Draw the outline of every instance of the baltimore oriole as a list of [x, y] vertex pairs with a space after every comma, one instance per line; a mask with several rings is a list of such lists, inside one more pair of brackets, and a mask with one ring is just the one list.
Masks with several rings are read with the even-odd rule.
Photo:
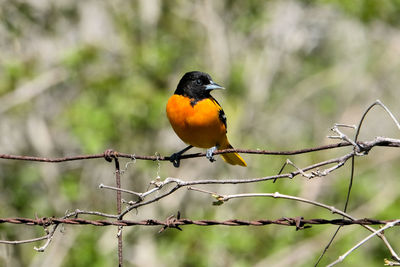
[[[222, 108], [216, 100], [211, 96], [210, 91], [217, 89], [225, 89], [213, 81], [209, 74], [197, 71], [193, 71], [185, 74], [181, 79], [173, 95], [169, 99], [166, 108], [167, 116], [175, 132], [182, 141], [190, 145], [183, 150], [173, 154], [170, 158], [176, 168], [179, 166], [179, 157], [192, 147], [207, 148], [206, 156], [211, 162], [215, 161], [212, 154], [218, 149], [224, 149], [233, 148], [230, 144], [226, 136], [227, 128], [226, 116]], [[228, 163], [234, 165], [247, 166], [246, 163], [238, 153], [227, 153], [220, 156]]]

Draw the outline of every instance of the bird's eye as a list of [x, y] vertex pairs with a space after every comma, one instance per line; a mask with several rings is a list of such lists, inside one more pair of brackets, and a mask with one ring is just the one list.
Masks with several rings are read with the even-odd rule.
[[196, 82], [197, 85], [201, 85], [202, 84], [202, 80], [201, 79], [197, 79]]

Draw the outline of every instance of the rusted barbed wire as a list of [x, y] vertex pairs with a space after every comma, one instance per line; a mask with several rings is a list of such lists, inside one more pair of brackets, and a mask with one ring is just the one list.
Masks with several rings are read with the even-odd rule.
[[[254, 149], [231, 149], [217, 150], [213, 153], [217, 155], [235, 152], [245, 154], [274, 155], [295, 155], [337, 148], [352, 146], [351, 142], [342, 142], [338, 143], [303, 149], [283, 151], [275, 151]], [[39, 162], [56, 163], [71, 161], [105, 158], [109, 156], [109, 150], [106, 150], [106, 152], [97, 154], [52, 158], [47, 157], [25, 156], [4, 154], [0, 154], [0, 159], [31, 161]], [[383, 138], [379, 139], [379, 136], [376, 140], [367, 142], [356, 142], [363, 150], [370, 150], [373, 146], [394, 147], [400, 147], [400, 140], [396, 139]], [[158, 155], [150, 156], [140, 155], [118, 152], [114, 151], [113, 153], [116, 157], [140, 160], [163, 161], [169, 161], [171, 157]], [[180, 159], [187, 159], [192, 158], [205, 157], [206, 153], [194, 153], [188, 154], [181, 155]]]
[[[76, 225], [112, 226], [165, 226], [175, 228], [178, 226], [188, 225], [207, 226], [219, 225], [228, 226], [261, 226], [272, 225], [295, 226], [299, 228], [302, 228], [307, 225], [324, 225], [326, 224], [346, 226], [351, 225], [384, 225], [396, 221], [395, 219], [389, 220], [383, 220], [368, 218], [353, 220], [339, 218], [341, 219], [323, 219], [319, 218], [309, 219], [305, 219], [301, 217], [286, 217], [273, 220], [268, 219], [246, 220], [233, 219], [221, 221], [211, 220], [194, 220], [185, 218], [161, 220], [149, 219], [137, 221], [131, 220], [92, 220], [80, 218], [58, 218], [46, 217], [33, 219], [31, 218], [0, 218], [0, 223], [19, 224], [47, 227], [51, 225], [63, 224]], [[394, 226], [400, 226], [399, 222]]]

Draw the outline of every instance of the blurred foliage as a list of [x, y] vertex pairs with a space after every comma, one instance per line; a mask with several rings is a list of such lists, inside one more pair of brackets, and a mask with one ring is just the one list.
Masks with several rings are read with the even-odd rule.
[[[214, 93], [228, 117], [228, 136], [235, 147], [281, 150], [309, 147], [328, 143], [329, 128], [336, 122], [356, 124], [367, 106], [379, 98], [398, 116], [400, 56], [400, 1], [359, 0], [247, 1], [181, 1], [140, 0], [134, 1], [35, 1], [14, 0], [0, 2], [0, 153], [54, 156], [99, 153], [108, 148], [142, 155], [171, 154], [184, 146], [171, 129], [164, 113], [165, 105], [185, 71], [200, 70], [207, 72], [229, 90]], [[313, 265], [336, 228], [332, 226], [316, 226], [303, 231], [278, 226], [256, 227], [205, 227], [185, 226], [183, 233], [172, 229], [157, 235], [158, 229], [124, 228], [124, 252], [126, 266], [308, 266]], [[82, 209], [115, 213], [115, 193], [98, 189], [100, 183], [113, 185], [113, 166], [105, 161], [95, 160], [56, 164], [18, 162], [2, 160], [0, 167], [1, 217], [63, 216], [67, 210]], [[263, 199], [232, 200], [219, 206], [212, 206], [212, 197], [183, 190], [161, 201], [132, 213], [127, 218], [138, 220], [150, 218], [163, 219], [180, 210], [183, 217], [195, 219], [274, 219], [282, 217], [337, 218], [329, 212], [302, 204], [283, 200]], [[45, 253], [35, 253], [31, 244], [12, 247], [0, 246], [0, 266], [109, 266], [116, 263], [116, 229], [67, 226], [65, 233], [58, 233]], [[396, 150], [374, 149], [368, 157], [357, 159], [356, 174], [349, 210], [353, 216], [392, 219], [399, 215], [398, 178], [400, 170], [396, 166], [399, 156]], [[178, 170], [166, 162], [160, 163], [138, 161], [127, 166], [123, 178], [123, 188], [144, 192], [156, 175], [186, 179], [259, 177], [276, 174], [287, 158], [244, 155], [249, 167], [245, 169], [226, 165], [220, 160], [211, 165], [206, 159], [187, 159]], [[349, 165], [327, 177], [310, 180], [302, 178], [250, 185], [222, 186], [209, 189], [221, 193], [260, 192], [279, 192], [313, 199], [342, 209], [348, 186]], [[346, 265], [376, 266], [391, 256], [379, 240], [372, 240], [345, 260]], [[370, 114], [360, 138], [371, 138], [380, 135], [398, 138], [398, 132], [385, 114], [377, 109]], [[368, 233], [359, 227], [345, 227], [320, 265], [327, 265]], [[42, 230], [18, 226], [0, 225], [0, 239], [24, 239], [43, 234]], [[299, 166], [304, 166], [340, 155], [339, 150], [290, 157]], [[398, 229], [390, 229], [387, 235], [393, 242], [399, 234]]]
[[350, 0], [322, 0], [318, 1], [306, 1], [304, 2], [316, 3], [314, 2], [325, 4], [333, 4], [337, 8], [346, 12], [351, 16], [358, 18], [363, 22], [368, 23], [376, 21], [382, 21], [389, 24], [394, 26], [398, 25], [400, 21], [398, 14], [400, 10], [400, 1], [396, 0], [392, 1], [366, 0], [358, 0], [354, 1]]

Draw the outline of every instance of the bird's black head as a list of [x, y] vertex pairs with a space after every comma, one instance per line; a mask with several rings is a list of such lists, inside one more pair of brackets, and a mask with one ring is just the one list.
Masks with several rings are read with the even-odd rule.
[[209, 74], [197, 71], [191, 71], [193, 72], [188, 72], [184, 74], [179, 83], [176, 90], [175, 89], [175, 94], [186, 96], [197, 101], [210, 97], [210, 92], [215, 89], [224, 89], [223, 87], [213, 82], [212, 78]]

